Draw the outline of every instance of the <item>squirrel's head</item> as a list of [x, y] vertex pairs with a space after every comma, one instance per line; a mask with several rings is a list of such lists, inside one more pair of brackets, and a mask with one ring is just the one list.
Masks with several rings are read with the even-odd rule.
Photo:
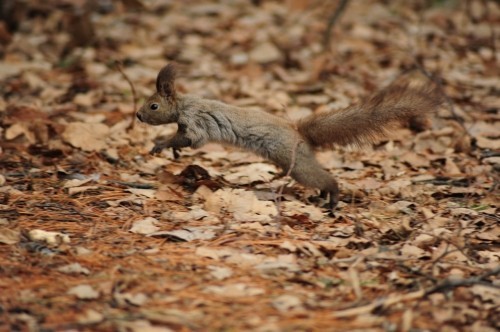
[[178, 117], [177, 98], [175, 88], [175, 78], [176, 72], [174, 64], [168, 64], [159, 72], [156, 83], [156, 87], [157, 91], [145, 101], [143, 105], [136, 114], [137, 118], [141, 121], [153, 125], [158, 125], [176, 122]]

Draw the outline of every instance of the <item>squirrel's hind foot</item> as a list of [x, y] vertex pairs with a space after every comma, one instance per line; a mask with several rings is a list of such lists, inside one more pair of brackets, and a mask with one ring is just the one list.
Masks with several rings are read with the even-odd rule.
[[325, 190], [321, 190], [320, 193], [319, 198], [323, 200], [327, 200], [328, 198], [328, 208], [330, 211], [332, 215], [338, 203], [338, 190], [330, 191]]
[[175, 160], [176, 158], [176, 160], [180, 158], [180, 154], [178, 153], [182, 150], [179, 148], [172, 148], [173, 156]]

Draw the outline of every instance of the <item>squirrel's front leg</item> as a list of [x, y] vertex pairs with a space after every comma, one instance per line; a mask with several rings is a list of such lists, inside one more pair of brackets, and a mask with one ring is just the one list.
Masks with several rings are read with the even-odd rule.
[[191, 139], [187, 138], [184, 133], [177, 132], [173, 137], [155, 143], [154, 147], [150, 152], [150, 154], [155, 154], [159, 153], [164, 149], [169, 148], [173, 148], [174, 158], [178, 158], [178, 151], [182, 148], [191, 146]]

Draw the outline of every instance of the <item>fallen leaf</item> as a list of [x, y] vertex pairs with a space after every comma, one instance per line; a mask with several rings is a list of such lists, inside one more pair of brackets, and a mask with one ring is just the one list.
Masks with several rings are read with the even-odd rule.
[[223, 267], [217, 266], [211, 265], [213, 266], [209, 266], [211, 276], [218, 280], [223, 280], [228, 278], [232, 276], [233, 274], [233, 270], [228, 267]]
[[7, 244], [14, 244], [19, 242], [20, 240], [20, 232], [16, 230], [14, 230], [4, 227], [0, 227], [0, 243]]
[[174, 220], [179, 221], [202, 220], [212, 219], [213, 215], [207, 211], [199, 207], [195, 206], [188, 211], [167, 211], [162, 214], [162, 219]]
[[273, 165], [264, 163], [252, 163], [252, 164], [236, 167], [231, 169], [231, 173], [224, 175], [224, 179], [229, 182], [233, 183], [242, 184], [249, 184], [255, 182], [268, 182], [272, 180], [278, 172], [277, 168]]
[[201, 246], [203, 247], [197, 247], [195, 251], [195, 254], [199, 256], [210, 258], [215, 260], [219, 260], [225, 258], [238, 254], [238, 253], [239, 252], [234, 249], [228, 248], [215, 248], [205, 247]]
[[31, 143], [35, 143], [36, 141], [35, 137], [31, 129], [27, 123], [16, 123], [6, 129], [5, 134], [5, 139], [8, 140], [12, 140], [22, 135], [24, 135], [29, 142]]
[[277, 61], [281, 59], [281, 53], [277, 47], [273, 44], [269, 42], [264, 43], [260, 44], [252, 50], [251, 50], [249, 55], [251, 60], [259, 63], [263, 63], [263, 64], [272, 62]]
[[293, 216], [299, 214], [304, 214], [310, 219], [314, 221], [319, 221], [325, 218], [325, 213], [321, 209], [314, 205], [301, 203], [297, 201], [287, 201], [282, 203], [284, 207], [282, 213], [286, 216]]
[[140, 306], [144, 305], [147, 301], [148, 300], [148, 296], [143, 293], [120, 293], [116, 292], [112, 295], [116, 302], [122, 305], [130, 304], [136, 306]]
[[95, 290], [92, 286], [86, 284], [82, 284], [71, 288], [68, 290], [67, 294], [71, 295], [75, 295], [78, 299], [87, 300], [91, 300], [99, 298], [100, 295], [99, 292]]
[[90, 270], [84, 267], [83, 267], [78, 263], [70, 263], [72, 264], [65, 265], [58, 268], [57, 270], [63, 273], [70, 274], [81, 274], [88, 275], [90, 274]]
[[379, 181], [375, 179], [370, 177], [367, 177], [355, 182], [357, 183], [356, 184], [359, 188], [369, 191], [379, 189], [382, 185], [383, 184]]
[[431, 256], [427, 252], [420, 248], [416, 246], [406, 243], [401, 249], [401, 254], [403, 257], [410, 258], [418, 258], [427, 257]]
[[29, 238], [33, 241], [42, 241], [48, 243], [46, 244], [54, 245], [58, 245], [64, 243], [69, 243], [70, 241], [70, 237], [66, 234], [61, 233], [57, 232], [47, 231], [36, 229], [34, 230], [30, 230], [28, 234]]
[[477, 216], [479, 213], [476, 211], [471, 209], [465, 208], [454, 208], [450, 210], [450, 212], [452, 216], [460, 216], [464, 215], [473, 216]]
[[204, 288], [204, 292], [226, 297], [239, 297], [254, 296], [264, 294], [264, 290], [258, 287], [254, 287], [241, 283], [235, 284], [230, 284], [219, 286], [208, 286]]
[[92, 190], [96, 190], [100, 187], [96, 186], [82, 186], [78, 187], [73, 187], [68, 189], [68, 194], [70, 195], [74, 195], [80, 193], [81, 193]]
[[149, 232], [148, 236], [155, 237], [168, 237], [166, 236], [177, 238], [187, 242], [195, 240], [209, 240], [215, 238], [216, 234], [213, 227], [187, 227], [182, 229], [170, 231], [162, 231], [150, 233]]
[[417, 154], [413, 152], [408, 152], [401, 156], [400, 158], [401, 162], [405, 162], [412, 166], [412, 167], [416, 169], [421, 168], [426, 168], [430, 166], [430, 162], [429, 159], [419, 154]]
[[489, 139], [484, 137], [478, 136], [476, 139], [476, 143], [478, 147], [485, 149], [498, 150], [500, 150], [500, 140], [498, 139]]
[[[136, 332], [174, 332], [174, 330], [164, 326], [161, 326], [153, 325], [150, 321], [146, 320], [134, 320], [130, 321], [124, 321], [119, 323], [119, 326], [123, 328], [127, 331]], [[155, 321], [157, 321], [156, 318]]]
[[79, 315], [77, 320], [79, 324], [95, 324], [103, 321], [104, 319], [104, 315], [92, 309], [87, 309], [83, 314]]
[[239, 221], [254, 221], [269, 222], [278, 213], [274, 202], [268, 201], [259, 201], [254, 193], [250, 191], [246, 191], [242, 189], [222, 189], [217, 191], [210, 197], [206, 201], [204, 205], [205, 209], [216, 214], [220, 214], [224, 210], [233, 213], [234, 218]]
[[107, 148], [106, 140], [109, 133], [109, 127], [101, 123], [72, 122], [67, 125], [62, 135], [63, 140], [75, 147], [80, 148], [85, 151], [99, 151]]
[[87, 178], [85, 179], [72, 179], [65, 182], [63, 186], [65, 188], [71, 188], [81, 186], [93, 180], [92, 178]]
[[413, 212], [412, 208], [416, 206], [417, 205], [413, 202], [407, 201], [399, 201], [392, 204], [387, 207], [387, 210], [391, 212], [403, 212], [409, 214]]
[[135, 221], [134, 222], [130, 230], [130, 232], [147, 235], [150, 234], [157, 232], [160, 228], [155, 225], [158, 223], [158, 220], [152, 217], [147, 217], [147, 218]]
[[300, 311], [304, 310], [303, 304], [299, 297], [293, 295], [285, 294], [276, 298], [271, 302], [272, 306], [276, 308], [279, 312], [287, 313], [291, 311]]

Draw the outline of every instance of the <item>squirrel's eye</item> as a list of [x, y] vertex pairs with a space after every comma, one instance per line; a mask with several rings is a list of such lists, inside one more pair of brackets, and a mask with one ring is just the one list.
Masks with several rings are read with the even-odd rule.
[[155, 111], [156, 110], [160, 109], [159, 108], [159, 105], [156, 103], [154, 103], [150, 105], [150, 109]]

